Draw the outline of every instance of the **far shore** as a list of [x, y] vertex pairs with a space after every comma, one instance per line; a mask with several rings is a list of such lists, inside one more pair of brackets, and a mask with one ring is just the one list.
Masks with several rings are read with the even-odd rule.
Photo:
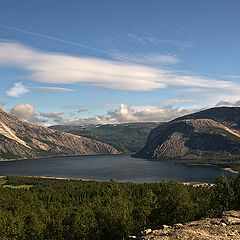
[[[219, 166], [215, 164], [205, 163], [179, 163], [182, 164], [189, 166], [206, 166], [219, 168]], [[220, 170], [225, 171], [236, 174], [240, 174], [240, 172], [235, 170], [232, 170], [234, 169], [227, 167], [229, 168], [220, 168]], [[178, 162], [177, 164], [179, 164]]]
[[[75, 181], [93, 182], [109, 182], [110, 180], [91, 179], [77, 178], [58, 177], [44, 176], [16, 176], [19, 177], [35, 178], [46, 179], [60, 180]], [[199, 187], [201, 186], [206, 187], [211, 187], [215, 185], [216, 184], [204, 182], [178, 182], [180, 183], [188, 186]], [[1, 178], [5, 178], [8, 176], [0, 176], [0, 180]], [[122, 183], [128, 183], [126, 182], [122, 182], [117, 180], [113, 180]], [[142, 184], [141, 182], [137, 182], [137, 184]], [[132, 183], [131, 181], [130, 183]]]
[[31, 160], [46, 159], [62, 157], [74, 157], [83, 156], [81, 157], [88, 156], [93, 156], [110, 155], [132, 155], [129, 153], [122, 153], [110, 154], [104, 153], [106, 154], [93, 154], [83, 155], [79, 154], [75, 155], [54, 155], [50, 156], [38, 157], [34, 158], [34, 157], [29, 158], [25, 158], [11, 159], [0, 159], [0, 162], [9, 162], [14, 161], [27, 160]]

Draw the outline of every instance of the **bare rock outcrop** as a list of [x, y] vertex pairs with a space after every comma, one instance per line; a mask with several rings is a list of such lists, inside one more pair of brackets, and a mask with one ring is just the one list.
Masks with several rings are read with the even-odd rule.
[[162, 229], [156, 230], [150, 230], [149, 228], [147, 232], [142, 231], [138, 236], [131, 236], [127, 239], [129, 240], [133, 239], [138, 240], [240, 240], [240, 211], [227, 211], [223, 213], [222, 218], [216, 218], [210, 219], [208, 218], [204, 220], [196, 221], [184, 224], [175, 224], [173, 227], [169, 226], [163, 225]]

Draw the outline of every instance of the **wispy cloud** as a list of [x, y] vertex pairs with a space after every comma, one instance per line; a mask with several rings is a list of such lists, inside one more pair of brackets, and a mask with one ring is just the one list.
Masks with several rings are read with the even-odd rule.
[[13, 87], [6, 91], [6, 94], [9, 96], [17, 98], [22, 96], [28, 92], [30, 91], [34, 91], [51, 92], [70, 92], [74, 91], [74, 90], [66, 88], [56, 87], [28, 87], [24, 85], [20, 82], [16, 83], [15, 83]]
[[[143, 64], [133, 64], [128, 62], [108, 60], [98, 58], [82, 57], [74, 57], [65, 55], [39, 51], [25, 46], [21, 44], [9, 42], [0, 42], [0, 64], [4, 64], [17, 66], [29, 71], [28, 78], [42, 83], [59, 84], [65, 84], [84, 83], [89, 85], [108, 89], [112, 89], [128, 91], [149, 91], [160, 88], [174, 87], [189, 88], [200, 88], [230, 91], [234, 90], [239, 92], [240, 86], [236, 83], [230, 81], [218, 80], [199, 76], [189, 75], [172, 70], [159, 67], [150, 67]], [[17, 91], [9, 91], [12, 96], [25, 93], [28, 89], [24, 88], [19, 85], [14, 89]]]
[[157, 54], [149, 54], [145, 55], [141, 54], [131, 54], [118, 51], [114, 51], [111, 58], [122, 61], [128, 61], [131, 63], [136, 63], [148, 65], [164, 65], [175, 64], [179, 62], [179, 60], [176, 56]]
[[189, 99], [189, 103], [191, 103], [191, 105], [211, 106], [215, 106], [216, 103], [223, 102], [235, 102], [239, 100], [239, 89], [240, 91], [239, 85], [233, 82], [229, 82], [229, 85], [225, 87], [219, 88], [213, 87], [205, 88], [201, 88], [191, 87], [178, 89], [174, 90], [175, 94], [180, 94], [184, 96], [188, 96], [187, 99]]
[[0, 28], [2, 28], [18, 32], [24, 33], [30, 35], [36, 36], [38, 37], [47, 39], [59, 42], [63, 42], [62, 43], [75, 46], [89, 49], [95, 51], [100, 52], [106, 54], [110, 54], [112, 53], [101, 49], [96, 48], [83, 43], [76, 42], [63, 39], [48, 35], [35, 32], [19, 28], [18, 28], [11, 26], [0, 24]]
[[179, 41], [167, 39], [155, 37], [154, 35], [144, 33], [142, 34], [136, 34], [130, 33], [126, 35], [131, 39], [129, 40], [131, 40], [141, 44], [146, 44], [144, 45], [151, 44], [156, 46], [163, 45], [173, 45], [179, 48], [183, 49], [192, 47], [192, 45], [191, 41]]
[[183, 97], [179, 97], [177, 98], [169, 98], [159, 101], [158, 104], [160, 106], [177, 106], [185, 104], [194, 104], [196, 101], [196, 99]]
[[82, 108], [78, 110], [78, 113], [87, 112], [88, 110], [89, 109]]
[[[163, 37], [158, 37], [153, 34], [149, 33], [128, 33], [114, 34], [104, 37], [103, 41], [109, 43], [115, 42], [119, 42], [132, 43], [142, 45], [146, 47], [151, 46], [160, 47], [169, 46], [174, 47], [178, 49], [185, 49], [193, 47], [193, 45], [192, 40], [190, 36], [189, 31], [182, 31], [183, 34], [186, 38], [186, 40], [181, 41], [169, 39], [161, 38]], [[177, 32], [180, 33], [180, 31]]]
[[51, 119], [60, 119], [61, 117], [60, 116], [65, 113], [57, 111], [56, 111], [52, 111], [54, 112], [46, 113], [41, 112], [40, 115], [40, 116]]
[[29, 89], [37, 91], [50, 92], [72, 92], [75, 90], [67, 88], [55, 87], [30, 87]]
[[80, 109], [83, 107], [81, 105], [75, 104], [70, 104], [72, 105], [67, 105], [61, 106], [61, 108], [66, 109]]
[[228, 78], [236, 80], [239, 80], [240, 78], [240, 74], [238, 75], [226, 75], [223, 77]]

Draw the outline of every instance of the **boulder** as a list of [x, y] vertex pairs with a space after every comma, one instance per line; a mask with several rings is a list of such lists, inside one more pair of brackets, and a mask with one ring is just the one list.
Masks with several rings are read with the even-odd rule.
[[141, 235], [145, 236], [151, 233], [153, 231], [150, 229], [146, 229], [142, 231], [141, 230]]
[[183, 224], [179, 223], [175, 224], [173, 226], [174, 229], [179, 229], [183, 228]]

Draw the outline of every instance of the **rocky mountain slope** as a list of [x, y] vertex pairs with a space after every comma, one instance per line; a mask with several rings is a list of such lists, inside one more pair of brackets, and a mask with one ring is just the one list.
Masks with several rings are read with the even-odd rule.
[[145, 147], [134, 156], [138, 157], [153, 158], [161, 159], [165, 158], [178, 159], [195, 159], [205, 157], [219, 157], [236, 155], [240, 154], [240, 108], [227, 108], [224, 107], [220, 108], [214, 108], [185, 116], [163, 124], [152, 130], [149, 136]]
[[127, 239], [130, 240], [149, 240], [147, 239], [156, 240], [175, 240], [179, 239], [184, 240], [196, 239], [201, 240], [240, 240], [240, 211], [227, 211], [223, 213], [222, 218], [207, 219], [199, 221], [196, 221], [184, 224], [175, 224], [173, 227], [165, 225], [161, 226], [161, 229], [152, 231], [150, 228], [140, 233], [139, 236], [132, 236]]
[[182, 117], [176, 119], [175, 121], [186, 119], [211, 119], [223, 124], [225, 124], [224, 125], [237, 130], [240, 130], [240, 107], [219, 107], [215, 108], [212, 108], [194, 113], [192, 114], [186, 115]]
[[57, 155], [98, 154], [117, 154], [118, 152], [115, 148], [107, 144], [103, 143], [83, 137], [74, 135], [69, 133], [65, 133], [43, 127], [26, 122], [0, 109], [0, 158], [5, 159], [32, 158], [40, 157]]
[[153, 122], [142, 122], [138, 123], [128, 123], [118, 124], [92, 125], [94, 124], [88, 125], [79, 126], [71, 125], [55, 125], [48, 128], [66, 132], [68, 132], [77, 135], [90, 138], [96, 140], [107, 143], [114, 147], [119, 151], [123, 153], [134, 153], [138, 151], [143, 148], [146, 142], [148, 136], [151, 130], [159, 125], [161, 123]]

